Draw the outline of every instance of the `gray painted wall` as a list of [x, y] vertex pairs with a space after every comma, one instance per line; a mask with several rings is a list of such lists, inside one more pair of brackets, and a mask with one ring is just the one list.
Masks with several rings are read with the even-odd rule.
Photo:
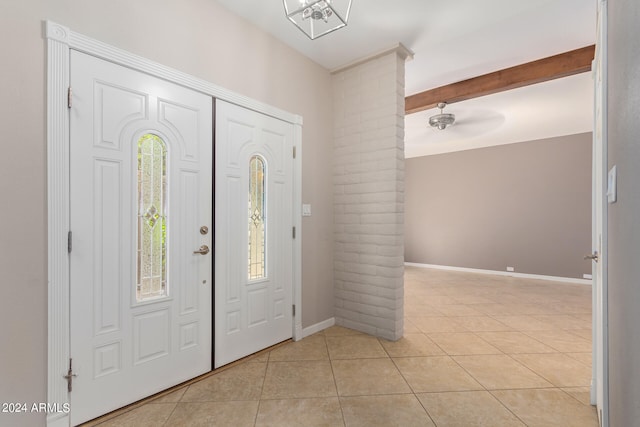
[[[302, 235], [303, 257], [303, 328], [333, 317], [333, 191], [330, 169], [332, 161], [332, 123], [331, 77], [328, 71], [284, 44], [229, 12], [216, 2], [209, 0], [156, 1], [152, 0], [79, 1], [75, 0], [0, 0], [0, 36], [4, 40], [0, 70], [0, 132], [3, 152], [0, 158], [0, 289], [0, 402], [46, 402], [47, 362], [47, 307], [46, 116], [46, 45], [43, 35], [43, 20], [50, 19], [73, 30], [304, 117], [302, 161], [303, 165], [303, 202], [313, 204], [313, 217], [304, 217]], [[40, 426], [44, 424], [44, 413], [12, 416], [0, 413], [0, 426]]]
[[610, 423], [611, 427], [624, 426], [637, 426], [640, 421], [640, 334], [637, 329], [640, 324], [640, 190], [640, 62], [640, 3], [636, 0], [620, 0], [608, 2], [608, 166], [617, 165], [617, 202], [608, 206], [608, 299]]
[[591, 264], [582, 259], [591, 250], [591, 132], [576, 135], [407, 159], [405, 179], [405, 261], [410, 262], [502, 271], [508, 266], [515, 267], [515, 272], [564, 277], [579, 278], [591, 273]]

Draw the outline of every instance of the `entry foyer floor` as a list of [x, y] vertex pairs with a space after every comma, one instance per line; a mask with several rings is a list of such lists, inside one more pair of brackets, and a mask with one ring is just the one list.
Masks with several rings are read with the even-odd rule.
[[598, 426], [596, 411], [589, 403], [589, 387], [591, 376], [591, 287], [582, 285], [407, 267], [405, 275], [405, 336], [397, 342], [390, 342], [336, 326], [296, 342], [287, 343], [101, 423], [99, 427], [118, 426], [501, 426]]

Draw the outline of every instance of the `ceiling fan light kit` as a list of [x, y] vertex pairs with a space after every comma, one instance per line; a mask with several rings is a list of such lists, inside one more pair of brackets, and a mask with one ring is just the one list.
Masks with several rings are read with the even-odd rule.
[[429, 125], [434, 128], [436, 128], [440, 130], [444, 130], [455, 122], [455, 115], [448, 113], [443, 113], [443, 109], [448, 105], [444, 102], [439, 102], [436, 107], [440, 109], [440, 114], [437, 114], [429, 118]]
[[284, 7], [287, 18], [312, 40], [330, 33], [347, 25], [349, 15], [351, 6], [351, 0], [283, 0]]

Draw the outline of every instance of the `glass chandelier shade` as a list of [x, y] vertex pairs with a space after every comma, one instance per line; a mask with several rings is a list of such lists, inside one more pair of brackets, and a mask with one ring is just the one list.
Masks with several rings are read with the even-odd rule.
[[332, 32], [347, 25], [351, 4], [351, 0], [283, 0], [285, 11], [287, 18], [312, 40]]

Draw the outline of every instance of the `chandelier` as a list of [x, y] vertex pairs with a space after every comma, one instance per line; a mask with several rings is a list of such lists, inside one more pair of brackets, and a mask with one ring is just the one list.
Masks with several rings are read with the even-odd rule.
[[351, 4], [351, 0], [283, 0], [286, 15], [289, 20], [294, 24], [312, 40], [346, 26], [348, 20]]

